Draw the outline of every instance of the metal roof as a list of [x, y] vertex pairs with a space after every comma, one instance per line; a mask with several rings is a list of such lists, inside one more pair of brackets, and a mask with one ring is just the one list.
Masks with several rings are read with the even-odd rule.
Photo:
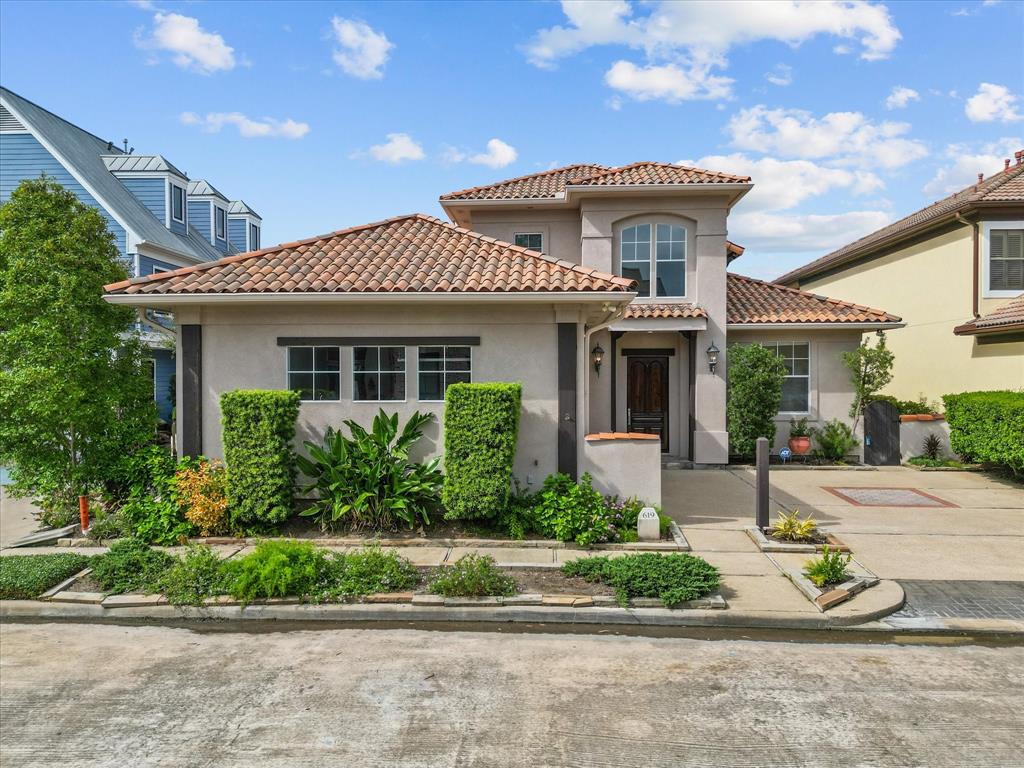
[[207, 181], [202, 179], [189, 181], [188, 190], [189, 197], [216, 197], [228, 203], [228, 198]]
[[247, 214], [262, 220], [262, 217], [251, 208], [248, 204], [241, 200], [235, 200], [230, 203], [228, 210], [229, 215], [236, 215]]
[[103, 157], [108, 170], [113, 173], [123, 172], [168, 172], [173, 173], [187, 180], [187, 175], [160, 155], [149, 155], [123, 154], [107, 155]]

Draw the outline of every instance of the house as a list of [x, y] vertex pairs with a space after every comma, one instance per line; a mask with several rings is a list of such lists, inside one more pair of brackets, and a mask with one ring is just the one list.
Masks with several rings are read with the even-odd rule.
[[998, 172], [912, 214], [778, 278], [776, 283], [817, 292], [832, 293], [866, 304], [898, 307], [907, 325], [889, 335], [888, 344], [895, 356], [894, 379], [886, 391], [902, 399], [925, 398], [929, 403], [939, 401], [943, 394], [976, 390], [1024, 388], [1024, 150]]
[[[296, 389], [302, 396], [298, 440], [311, 438], [350, 417], [366, 424], [379, 407], [407, 416], [416, 409], [442, 415], [445, 387], [454, 381], [518, 381], [523, 383], [523, 413], [515, 473], [533, 487], [555, 470], [576, 474], [586, 458], [588, 436], [648, 433], [667, 455], [701, 464], [722, 464], [729, 459], [725, 409], [728, 344], [758, 341], [775, 349], [788, 365], [782, 420], [797, 412], [817, 421], [844, 416], [854, 395], [839, 353], [857, 346], [863, 331], [898, 327], [901, 319], [889, 313], [726, 273], [727, 263], [743, 251], [727, 240], [728, 211], [752, 188], [749, 178], [661, 163], [639, 163], [626, 167], [571, 166], [446, 195], [440, 201], [451, 222], [420, 214], [403, 216], [107, 286], [109, 302], [174, 312], [178, 322], [179, 443], [185, 452], [221, 456], [218, 396], [234, 388]], [[439, 453], [443, 443], [439, 425], [428, 433], [429, 453]]]
[[[6, 201], [21, 181], [47, 174], [72, 192], [84, 203], [97, 209], [105, 218], [130, 276], [144, 276], [216, 260], [223, 256], [258, 247], [262, 219], [242, 200], [230, 201], [207, 182], [192, 179], [161, 155], [136, 154], [126, 146], [119, 147], [86, 131], [5, 88], [0, 88], [0, 204]], [[148, 313], [137, 330], [152, 350], [154, 393], [161, 419], [170, 420], [172, 404], [171, 387], [175, 365], [172, 338], [162, 330], [172, 325], [169, 315]]]

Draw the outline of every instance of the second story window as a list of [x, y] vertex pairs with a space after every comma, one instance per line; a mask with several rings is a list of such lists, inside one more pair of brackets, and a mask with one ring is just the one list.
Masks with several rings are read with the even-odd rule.
[[543, 252], [543, 237], [542, 233], [515, 233], [514, 238], [514, 245], [539, 252]]
[[991, 229], [989, 234], [988, 292], [1017, 292], [1024, 291], [1024, 229]]
[[686, 230], [683, 226], [664, 223], [642, 223], [622, 229], [620, 240], [620, 268], [622, 276], [636, 280], [638, 284], [637, 291], [639, 297], [646, 298], [655, 297], [680, 298], [686, 295]]
[[224, 209], [216, 206], [215, 211], [215, 230], [216, 238], [222, 240], [226, 237], [225, 231], [226, 227], [226, 213]]
[[624, 229], [621, 236], [621, 271], [623, 276], [637, 281], [637, 293], [639, 297], [650, 297], [651, 263], [651, 224], [641, 224]]
[[260, 247], [260, 235], [259, 228], [254, 224], [249, 224], [249, 250], [258, 250]]
[[171, 184], [171, 216], [173, 221], [184, 223], [185, 212], [184, 199], [184, 188]]

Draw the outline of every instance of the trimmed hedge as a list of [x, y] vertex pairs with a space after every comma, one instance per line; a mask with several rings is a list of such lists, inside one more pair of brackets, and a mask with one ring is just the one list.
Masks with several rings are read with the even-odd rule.
[[229, 526], [235, 532], [257, 532], [270, 529], [287, 519], [293, 511], [293, 492], [296, 476], [296, 461], [291, 442], [295, 435], [300, 402], [297, 392], [261, 390], [235, 390], [221, 395], [222, 431], [224, 455], [228, 470], [227, 487]]
[[754, 456], [757, 437], [766, 437], [770, 443], [774, 441], [776, 430], [775, 420], [782, 403], [782, 388], [786, 372], [784, 364], [774, 351], [755, 343], [747, 345], [730, 345], [728, 349], [727, 406], [727, 426], [732, 454], [746, 457]]
[[1024, 392], [1004, 391], [983, 391], [943, 395], [946, 417], [951, 431], [951, 448], [964, 459], [1005, 465], [1015, 472], [1024, 472]]
[[442, 497], [446, 512], [445, 519], [467, 519], [494, 518], [504, 512], [508, 504], [512, 483], [512, 472], [518, 437], [521, 406], [521, 383], [454, 383], [447, 388], [445, 417], [445, 478]]

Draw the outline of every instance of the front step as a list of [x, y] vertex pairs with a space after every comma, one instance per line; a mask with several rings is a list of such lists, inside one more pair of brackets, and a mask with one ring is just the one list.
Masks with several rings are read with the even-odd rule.
[[663, 456], [661, 462], [662, 470], [676, 470], [693, 469], [693, 461], [682, 459], [678, 457]]

